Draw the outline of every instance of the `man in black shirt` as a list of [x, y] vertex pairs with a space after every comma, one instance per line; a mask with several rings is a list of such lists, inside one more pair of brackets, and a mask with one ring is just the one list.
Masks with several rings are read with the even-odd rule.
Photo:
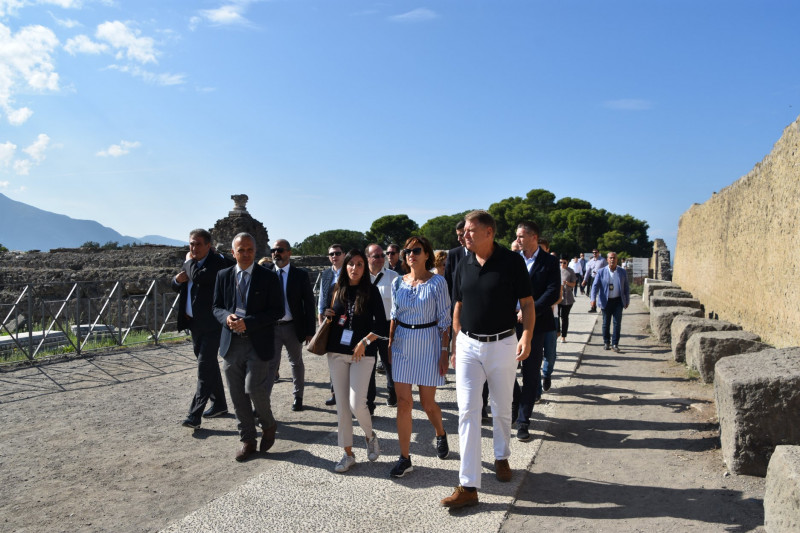
[[[512, 474], [509, 465], [511, 429], [511, 398], [517, 363], [528, 357], [535, 318], [531, 287], [522, 257], [494, 243], [496, 228], [494, 219], [485, 211], [473, 211], [465, 216], [465, 243], [470, 254], [459, 263], [454, 279], [453, 294], [455, 300], [453, 328], [455, 334], [451, 362], [456, 368], [456, 386], [459, 409], [460, 481], [453, 494], [440, 502], [443, 506], [453, 508], [476, 505], [478, 501], [477, 491], [481, 484], [481, 395], [484, 383], [488, 381], [491, 392], [496, 477], [500, 481], [510, 481]], [[521, 307], [523, 332], [518, 342], [515, 336], [517, 302]]]

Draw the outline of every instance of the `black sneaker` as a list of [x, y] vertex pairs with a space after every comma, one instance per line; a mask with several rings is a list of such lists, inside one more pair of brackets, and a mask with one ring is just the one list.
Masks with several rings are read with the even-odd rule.
[[392, 407], [397, 407], [397, 398], [396, 393], [390, 392], [387, 401], [387, 406]]
[[604, 350], [610, 350], [610, 344], [608, 343], [604, 343]]
[[410, 458], [410, 456], [407, 458], [400, 455], [398, 460], [396, 464], [390, 472], [390, 477], [399, 478], [403, 477], [407, 473], [413, 471], [413, 467]]
[[486, 406], [483, 406], [481, 409], [481, 418], [483, 422], [488, 421], [490, 417], [489, 416], [488, 411]]
[[225, 407], [220, 408], [213, 406], [208, 409], [202, 414], [203, 418], [213, 418], [223, 416], [228, 414], [228, 409]]
[[439, 459], [444, 459], [448, 457], [449, 453], [449, 447], [446, 433], [441, 436], [436, 436], [436, 445], [437, 455]]
[[181, 425], [188, 428], [195, 429], [199, 429], [201, 425], [201, 421], [196, 418], [191, 416], [187, 416], [183, 421]]
[[376, 365], [376, 372], [379, 374], [386, 374], [386, 369], [382, 361], [378, 361]]
[[551, 387], [551, 377], [545, 377], [543, 380], [543, 387], [542, 387], [544, 391], [548, 391]]
[[517, 431], [517, 439], [524, 442], [529, 441], [531, 437], [530, 438], [529, 428], [528, 430], [529, 424], [519, 423]]

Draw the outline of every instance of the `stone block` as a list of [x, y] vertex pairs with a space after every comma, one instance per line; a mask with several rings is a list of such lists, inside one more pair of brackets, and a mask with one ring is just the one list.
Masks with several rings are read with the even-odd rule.
[[685, 316], [702, 317], [702, 313], [700, 309], [689, 307], [679, 306], [681, 307], [656, 307], [651, 309], [650, 314], [650, 325], [653, 336], [660, 342], [666, 344], [670, 343], [671, 339], [671, 325], [673, 320], [678, 316]]
[[680, 289], [658, 289], [653, 292], [652, 296], [656, 296], [674, 298], [693, 298], [693, 296], [690, 292]]
[[680, 289], [681, 287], [671, 282], [648, 279], [645, 280], [643, 287], [643, 292], [642, 297], [645, 308], [649, 308], [649, 300], [655, 290], [666, 289], [670, 288], [675, 289]]
[[658, 307], [690, 307], [700, 309], [701, 305], [699, 300], [692, 298], [678, 298], [658, 296], [653, 295], [650, 299], [650, 306], [651, 310]]
[[[757, 335], [746, 331], [706, 331], [693, 334], [686, 343], [686, 362], [692, 368], [697, 369], [703, 382], [711, 384], [714, 380], [714, 368], [718, 361], [723, 358], [746, 353], [760, 352], [770, 348], [770, 346], [761, 342], [761, 338]], [[753, 371], [757, 372], [758, 364], [757, 354], [752, 357]]]
[[777, 446], [770, 460], [767, 471], [764, 501], [765, 519], [765, 530], [769, 533], [792, 533], [800, 531], [800, 446]]
[[730, 472], [739, 474], [765, 476], [770, 458], [777, 445], [800, 445], [800, 347], [771, 349], [760, 352], [756, 359], [751, 353], [727, 357], [719, 361], [715, 368], [714, 391], [720, 427], [723, 458]]
[[671, 325], [671, 345], [674, 359], [677, 363], [686, 361], [686, 343], [691, 336], [697, 332], [710, 331], [733, 331], [742, 329], [740, 326], [726, 321], [716, 320], [699, 317], [698, 316], [676, 316]]

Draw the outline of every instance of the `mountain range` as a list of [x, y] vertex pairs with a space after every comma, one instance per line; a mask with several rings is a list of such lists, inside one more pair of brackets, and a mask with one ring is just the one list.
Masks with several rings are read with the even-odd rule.
[[92, 241], [102, 245], [108, 242], [116, 242], [120, 245], [131, 244], [156, 244], [182, 246], [185, 242], [157, 235], [148, 235], [138, 238], [124, 235], [95, 221], [74, 219], [68, 216], [47, 211], [11, 199], [0, 193], [0, 244], [11, 250], [25, 251], [32, 250], [49, 250], [55, 248], [71, 248], [78, 247], [87, 242]]

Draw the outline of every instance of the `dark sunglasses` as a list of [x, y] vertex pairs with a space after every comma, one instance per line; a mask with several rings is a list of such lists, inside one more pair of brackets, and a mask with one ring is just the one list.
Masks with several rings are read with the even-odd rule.
[[561, 264], [566, 264], [569, 262], [565, 261], [560, 261]]
[[328, 255], [330, 257], [338, 256], [342, 255], [343, 252], [341, 251], [332, 251], [334, 252], [329, 252]]
[[386, 255], [394, 255], [398, 253], [399, 252], [393, 251], [388, 251], [387, 250]]
[[269, 251], [273, 254], [277, 253], [280, 254], [285, 253], [283, 252], [288, 251], [282, 247], [275, 247], [277, 248], [273, 248]]
[[410, 254], [417, 255], [421, 255], [422, 251], [423, 251], [422, 247], [414, 247], [416, 248], [408, 249], [403, 249], [403, 254], [406, 255]]
[[369, 257], [375, 259], [381, 258], [385, 258], [386, 254], [374, 254], [369, 256]]

